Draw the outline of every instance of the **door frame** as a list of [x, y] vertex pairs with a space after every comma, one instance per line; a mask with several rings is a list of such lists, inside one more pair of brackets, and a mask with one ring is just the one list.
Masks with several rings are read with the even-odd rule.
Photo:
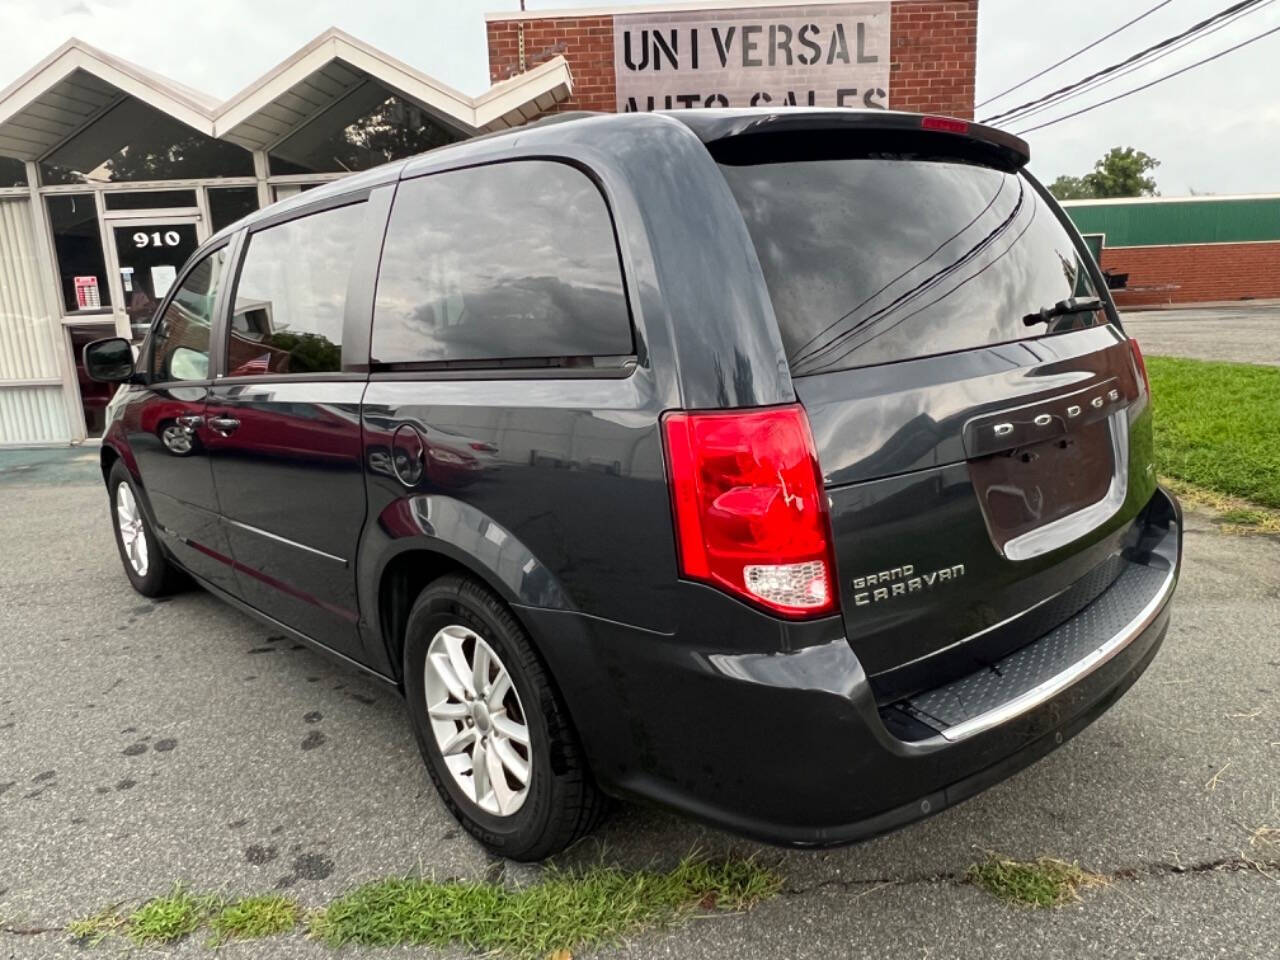
[[[112, 303], [112, 313], [117, 334], [133, 342], [133, 335], [127, 312], [114, 233], [117, 228], [137, 228], [142, 229], [177, 224], [191, 224], [195, 225], [197, 250], [209, 237], [207, 212], [200, 207], [168, 209], [100, 211], [103, 227], [108, 276]], [[186, 261], [176, 265], [175, 284]], [[203, 196], [203, 191], [197, 191], [197, 197]], [[158, 297], [157, 303], [162, 302], [165, 297]]]

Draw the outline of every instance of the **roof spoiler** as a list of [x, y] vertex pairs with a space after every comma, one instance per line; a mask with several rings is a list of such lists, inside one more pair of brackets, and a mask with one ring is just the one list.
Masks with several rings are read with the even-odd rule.
[[[899, 144], [905, 149], [927, 145], [1013, 172], [1025, 166], [1030, 158], [1030, 147], [1024, 140], [1008, 132], [968, 120], [944, 116], [881, 110], [814, 110], [793, 108], [779, 111], [680, 111], [669, 114], [686, 123], [719, 159], [725, 162], [760, 162], [768, 157], [748, 158], [750, 154], [776, 135], [833, 134], [849, 133], [852, 138], [838, 137], [847, 146], [866, 147], [872, 152], [895, 152]], [[864, 141], [858, 134], [880, 134], [874, 141]]]

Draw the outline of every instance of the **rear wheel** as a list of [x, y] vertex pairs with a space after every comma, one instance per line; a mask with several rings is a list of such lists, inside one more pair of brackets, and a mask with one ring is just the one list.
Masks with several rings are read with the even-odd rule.
[[494, 852], [516, 860], [539, 860], [559, 851], [596, 825], [606, 804], [592, 781], [567, 712], [522, 627], [502, 602], [477, 581], [451, 574], [432, 583], [422, 592], [408, 618], [404, 659], [406, 695], [411, 724], [432, 779], [447, 807], [468, 831]]
[[185, 586], [185, 578], [164, 554], [141, 506], [139, 495], [131, 476], [122, 462], [116, 461], [108, 476], [111, 515], [117, 545], [125, 572], [135, 590], [144, 596], [155, 597], [166, 595]]

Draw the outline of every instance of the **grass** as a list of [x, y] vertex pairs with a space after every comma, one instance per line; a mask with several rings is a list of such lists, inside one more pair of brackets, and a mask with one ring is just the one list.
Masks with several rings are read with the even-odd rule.
[[781, 878], [750, 860], [711, 861], [692, 854], [670, 871], [631, 871], [601, 866], [581, 871], [548, 870], [541, 881], [515, 890], [488, 882], [436, 881], [420, 877], [390, 878], [360, 886], [306, 917], [297, 903], [276, 893], [228, 900], [216, 895], [196, 895], [179, 886], [125, 914], [113, 906], [67, 925], [72, 937], [94, 946], [110, 935], [124, 936], [140, 946], [174, 943], [207, 926], [211, 945], [288, 933], [305, 920], [311, 936], [337, 948], [348, 943], [378, 946], [409, 945], [459, 946], [479, 952], [523, 958], [542, 957], [615, 940], [644, 928], [670, 925], [701, 911], [741, 911], [775, 895], [781, 889]]
[[1180, 498], [1184, 505], [1207, 508], [1216, 514], [1216, 518], [1224, 532], [1241, 534], [1256, 533], [1280, 534], [1280, 509], [1260, 507], [1238, 498], [1211, 491], [1186, 482], [1166, 477], [1161, 481]]
[[1206, 492], [1249, 502], [1231, 505], [1244, 524], [1253, 525], [1270, 514], [1257, 512], [1257, 507], [1280, 509], [1280, 368], [1154, 356], [1146, 359], [1153, 392], [1157, 464], [1160, 475], [1182, 481]]
[[350, 891], [313, 917], [310, 934], [334, 947], [352, 943], [371, 946], [405, 944], [461, 947], [517, 957], [537, 957], [610, 942], [643, 928], [670, 925], [699, 909], [742, 910], [777, 893], [782, 883], [776, 875], [750, 861], [710, 862], [690, 856], [669, 872], [627, 871], [602, 866], [579, 872], [552, 872], [539, 883], [513, 890], [489, 884], [468, 882], [438, 882], [416, 877], [378, 881]]
[[222, 905], [208, 921], [216, 943], [232, 940], [255, 939], [289, 932], [297, 926], [301, 917], [301, 909], [295, 901], [277, 894], [244, 897]]
[[1103, 877], [1086, 872], [1074, 864], [1051, 858], [1044, 857], [1031, 861], [1014, 861], [991, 855], [986, 861], [971, 866], [966, 873], [966, 879], [1002, 900], [1042, 908], [1053, 907], [1077, 900], [1080, 889], [1105, 883]]

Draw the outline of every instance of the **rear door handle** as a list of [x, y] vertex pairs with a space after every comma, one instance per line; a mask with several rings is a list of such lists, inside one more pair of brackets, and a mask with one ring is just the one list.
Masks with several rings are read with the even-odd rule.
[[213, 430], [221, 435], [226, 436], [235, 431], [240, 425], [240, 421], [234, 417], [222, 416], [214, 416], [207, 419], [208, 426]]

